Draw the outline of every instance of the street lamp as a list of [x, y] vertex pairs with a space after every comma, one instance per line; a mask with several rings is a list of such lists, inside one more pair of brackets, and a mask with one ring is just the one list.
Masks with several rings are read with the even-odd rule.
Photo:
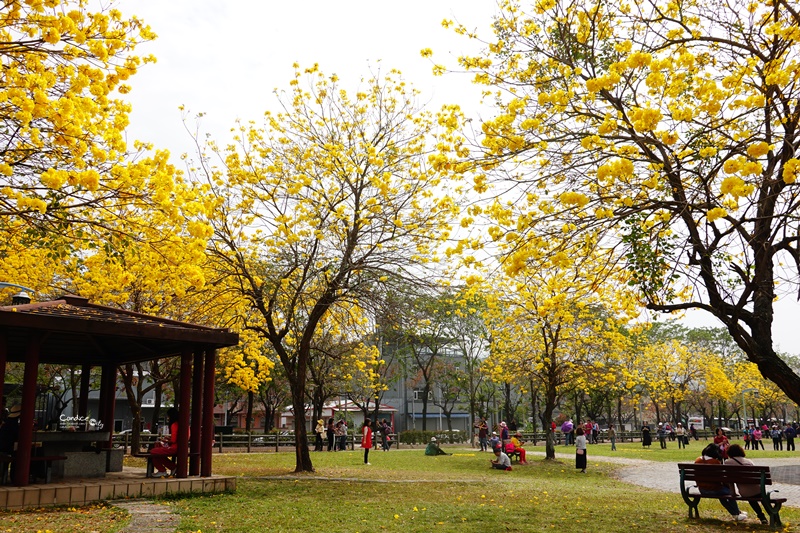
[[[758, 393], [758, 389], [754, 388], [747, 388], [742, 391], [742, 395], [743, 405], [742, 403], [743, 410], [744, 422], [744, 426], [743, 430], [746, 429], [747, 423], [746, 411], [745, 394], [749, 392], [753, 392], [757, 394]], [[755, 416], [754, 418], [754, 423], [755, 421]]]

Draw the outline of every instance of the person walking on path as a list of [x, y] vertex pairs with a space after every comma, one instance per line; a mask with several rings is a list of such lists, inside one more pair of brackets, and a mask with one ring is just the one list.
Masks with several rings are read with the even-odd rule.
[[584, 429], [582, 427], [578, 427], [575, 431], [576, 435], [575, 443], [576, 447], [576, 469], [580, 469], [580, 473], [585, 473], [587, 464], [587, 442]]
[[727, 449], [730, 444], [729, 440], [723, 429], [718, 426], [715, 431], [715, 436], [713, 442], [717, 445], [720, 450], [721, 456], [723, 459], [727, 459]]
[[335, 443], [334, 448], [338, 451], [344, 451], [346, 448], [346, 443], [343, 447], [342, 442], [342, 437], [345, 436], [346, 438], [346, 425], [344, 420], [340, 419], [336, 424], [335, 429]]
[[687, 439], [686, 434], [685, 428], [683, 428], [682, 423], [678, 422], [676, 427], [675, 432], [677, 439], [679, 449], [683, 448], [685, 449]]
[[382, 419], [380, 426], [382, 447], [383, 451], [389, 451], [391, 444], [390, 435], [391, 427], [386, 419]]
[[650, 433], [650, 427], [645, 423], [642, 428], [642, 447], [650, 447], [652, 443], [652, 437]]
[[334, 451], [335, 423], [334, 419], [330, 418], [327, 425], [326, 429], [327, 445], [327, 451]]
[[754, 450], [758, 450], [760, 444], [761, 449], [764, 450], [764, 447], [762, 439], [762, 431], [757, 425], [753, 430], [752, 434], [753, 440], [752, 445]]
[[500, 437], [502, 446], [505, 447], [508, 442], [509, 442], [510, 436], [508, 427], [505, 421], [500, 421]]
[[475, 426], [478, 430], [478, 435], [481, 452], [488, 451], [488, 431], [489, 429], [488, 424], [485, 418], [481, 417], [478, 423], [475, 424]]
[[697, 430], [694, 424], [690, 424], [690, 428], [689, 429], [691, 437], [696, 441], [699, 440], [698, 437]]
[[317, 424], [315, 428], [315, 446], [314, 451], [323, 451], [323, 438], [322, 436], [325, 431], [325, 425], [323, 420], [319, 419]]
[[784, 430], [784, 434], [786, 438], [786, 451], [795, 451], [795, 447], [794, 440], [797, 435], [795, 428], [791, 424], [787, 423]]
[[[702, 483], [698, 482], [697, 487], [702, 495], [709, 496], [730, 496], [732, 493], [730, 486], [722, 483]], [[701, 456], [694, 461], [697, 464], [722, 464], [723, 460], [719, 447], [712, 443], [705, 447]], [[747, 513], [740, 512], [736, 501], [728, 498], [720, 498], [719, 500], [723, 507], [734, 517], [737, 522], [747, 520]]]
[[574, 425], [571, 418], [562, 423], [561, 430], [564, 436], [565, 443], [563, 443], [567, 446], [572, 445], [572, 440]]
[[667, 448], [666, 440], [667, 436], [667, 432], [662, 423], [658, 423], [657, 434], [659, 441], [661, 450]]
[[608, 433], [611, 444], [611, 451], [616, 451], [616, 433], [615, 428], [613, 424], [609, 425]]
[[783, 446], [782, 442], [783, 438], [783, 432], [781, 427], [777, 425], [773, 425], [770, 432], [773, 442], [773, 447], [774, 451], [783, 451]]
[[[753, 462], [745, 458], [745, 452], [739, 444], [732, 444], [728, 450], [728, 459], [725, 460], [724, 464], [729, 465], [735, 465], [754, 466]], [[759, 497], [761, 492], [760, 484], [756, 483], [750, 484], [737, 484], [737, 490], [741, 497]], [[748, 502], [760, 521], [762, 525], [768, 525], [769, 523], [758, 501], [750, 500]]]
[[362, 427], [362, 433], [361, 446], [364, 450], [364, 465], [370, 465], [368, 458], [369, 452], [372, 445], [372, 437], [371, 420], [368, 418], [366, 418]]

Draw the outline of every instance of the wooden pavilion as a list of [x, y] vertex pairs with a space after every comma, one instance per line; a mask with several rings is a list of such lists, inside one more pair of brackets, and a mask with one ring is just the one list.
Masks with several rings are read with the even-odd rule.
[[[15, 459], [16, 467], [13, 482], [18, 487], [28, 486], [33, 445], [38, 366], [47, 363], [80, 366], [82, 370], [78, 410], [79, 417], [87, 417], [90, 368], [101, 367], [100, 406], [97, 418], [104, 428], [113, 428], [117, 368], [122, 365], [167, 357], [180, 357], [179, 433], [176, 478], [185, 478], [189, 475], [207, 477], [212, 475], [212, 450], [214, 438], [214, 390], [216, 353], [218, 349], [238, 344], [238, 335], [227, 330], [180, 322], [90, 303], [85, 297], [66, 295], [57, 300], [0, 307], [0, 406], [4, 403], [2, 398], [7, 362], [24, 362], [19, 435]], [[111, 449], [111, 431], [109, 431], [107, 447]]]

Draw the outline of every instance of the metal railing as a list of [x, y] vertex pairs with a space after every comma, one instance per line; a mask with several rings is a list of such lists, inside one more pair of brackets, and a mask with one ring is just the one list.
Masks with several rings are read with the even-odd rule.
[[[289, 449], [294, 449], [296, 440], [294, 434], [219, 434], [215, 436], [214, 448], [217, 453], [231, 452], [244, 452], [249, 453], [263, 451], [277, 451]], [[113, 435], [114, 448], [122, 448], [127, 456], [131, 445], [131, 433]], [[639, 442], [643, 439], [640, 431], [617, 431], [617, 443], [630, 442]], [[546, 432], [523, 432], [523, 440], [534, 445], [543, 445], [546, 438]], [[154, 434], [142, 434], [140, 438], [140, 450], [131, 453], [137, 453], [148, 450], [159, 437]], [[361, 435], [347, 435], [346, 447], [351, 450], [360, 447]], [[391, 448], [413, 447], [415, 446], [403, 443], [397, 434], [391, 434]], [[713, 439], [713, 433], [709, 430], [698, 430], [697, 435], [698, 440], [706, 440]], [[558, 430], [555, 434], [555, 445], [564, 445], [564, 434]], [[607, 432], [601, 432], [598, 436], [598, 442], [603, 443], [610, 442]], [[315, 443], [314, 435], [307, 435], [307, 445], [313, 450]], [[380, 435], [373, 436], [373, 446], [377, 448], [381, 445]], [[653, 441], [657, 442], [657, 436], [652, 432]], [[470, 447], [470, 442], [466, 441], [462, 445]], [[327, 450], [327, 440], [322, 444]]]

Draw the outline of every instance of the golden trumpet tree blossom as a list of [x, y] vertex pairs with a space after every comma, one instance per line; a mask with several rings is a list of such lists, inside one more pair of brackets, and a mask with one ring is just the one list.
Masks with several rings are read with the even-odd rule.
[[627, 266], [647, 308], [665, 313], [695, 308], [713, 314], [762, 373], [796, 401], [800, 401], [800, 377], [774, 350], [772, 334], [773, 306], [777, 298], [796, 294], [799, 288], [798, 177], [800, 170], [800, 113], [796, 110], [800, 91], [800, 17], [795, 3], [783, 0], [756, 2], [750, 0], [678, 2], [608, 0], [527, 2], [504, 0], [492, 26], [494, 33], [480, 56], [460, 58], [461, 67], [475, 73], [475, 82], [486, 85], [486, 97], [496, 103], [497, 115], [482, 124], [483, 165], [490, 185], [511, 187], [518, 194], [507, 207], [501, 204], [489, 212], [500, 222], [491, 235], [517, 242], [558, 239], [569, 241], [588, 235], [605, 234], [604, 244], [616, 246], [616, 261]]
[[155, 37], [148, 26], [136, 17], [126, 17], [109, 2], [96, 6], [85, 0], [24, 1], [6, 0], [0, 10], [0, 200], [0, 232], [14, 236], [29, 246], [48, 247], [54, 256], [88, 241], [118, 248], [126, 243], [125, 230], [121, 226], [126, 213], [113, 207], [139, 204], [167, 210], [174, 183], [171, 176], [149, 172], [151, 164], [129, 163], [124, 131], [128, 123], [129, 104], [119, 98], [131, 89], [127, 83], [141, 65], [154, 59], [133, 55], [136, 46]]
[[[619, 358], [628, 343], [622, 333], [622, 325], [631, 320], [629, 300], [616, 288], [624, 287], [623, 278], [603, 281], [597, 277], [607, 259], [602, 254], [596, 255], [591, 248], [574, 247], [567, 261], [555, 254], [547, 254], [536, 268], [519, 268], [515, 265], [507, 265], [504, 278], [493, 281], [489, 300], [488, 321], [492, 339], [491, 358], [487, 365], [496, 381], [509, 382], [540, 387], [543, 399], [542, 420], [549, 421], [562, 396], [568, 391], [583, 387], [590, 382], [595, 386], [605, 382], [610, 386], [620, 377], [616, 367], [608, 365], [608, 361]], [[554, 436], [548, 433], [546, 448], [547, 459], [555, 459]]]
[[[466, 150], [457, 132], [463, 120], [457, 107], [446, 107], [434, 114], [419, 109], [414, 101], [418, 95], [405, 84], [397, 72], [364, 80], [356, 91], [348, 92], [335, 76], [324, 76], [316, 66], [303, 71], [298, 68], [287, 92], [278, 94], [282, 112], [266, 113], [264, 126], [240, 125], [234, 143], [224, 148], [211, 144], [201, 156], [201, 169], [217, 201], [216, 211], [207, 221], [214, 229], [210, 251], [220, 277], [226, 277], [250, 306], [250, 312], [242, 318], [242, 328], [256, 330], [271, 346], [284, 369], [291, 388], [295, 412], [303, 412], [308, 371], [318, 328], [331, 309], [363, 308], [362, 317], [390, 291], [432, 279], [439, 245], [450, 235], [450, 224], [459, 209], [456, 197], [459, 175], [451, 161]], [[304, 417], [296, 417], [296, 471], [312, 471], [313, 467], [305, 441], [306, 429]]]

